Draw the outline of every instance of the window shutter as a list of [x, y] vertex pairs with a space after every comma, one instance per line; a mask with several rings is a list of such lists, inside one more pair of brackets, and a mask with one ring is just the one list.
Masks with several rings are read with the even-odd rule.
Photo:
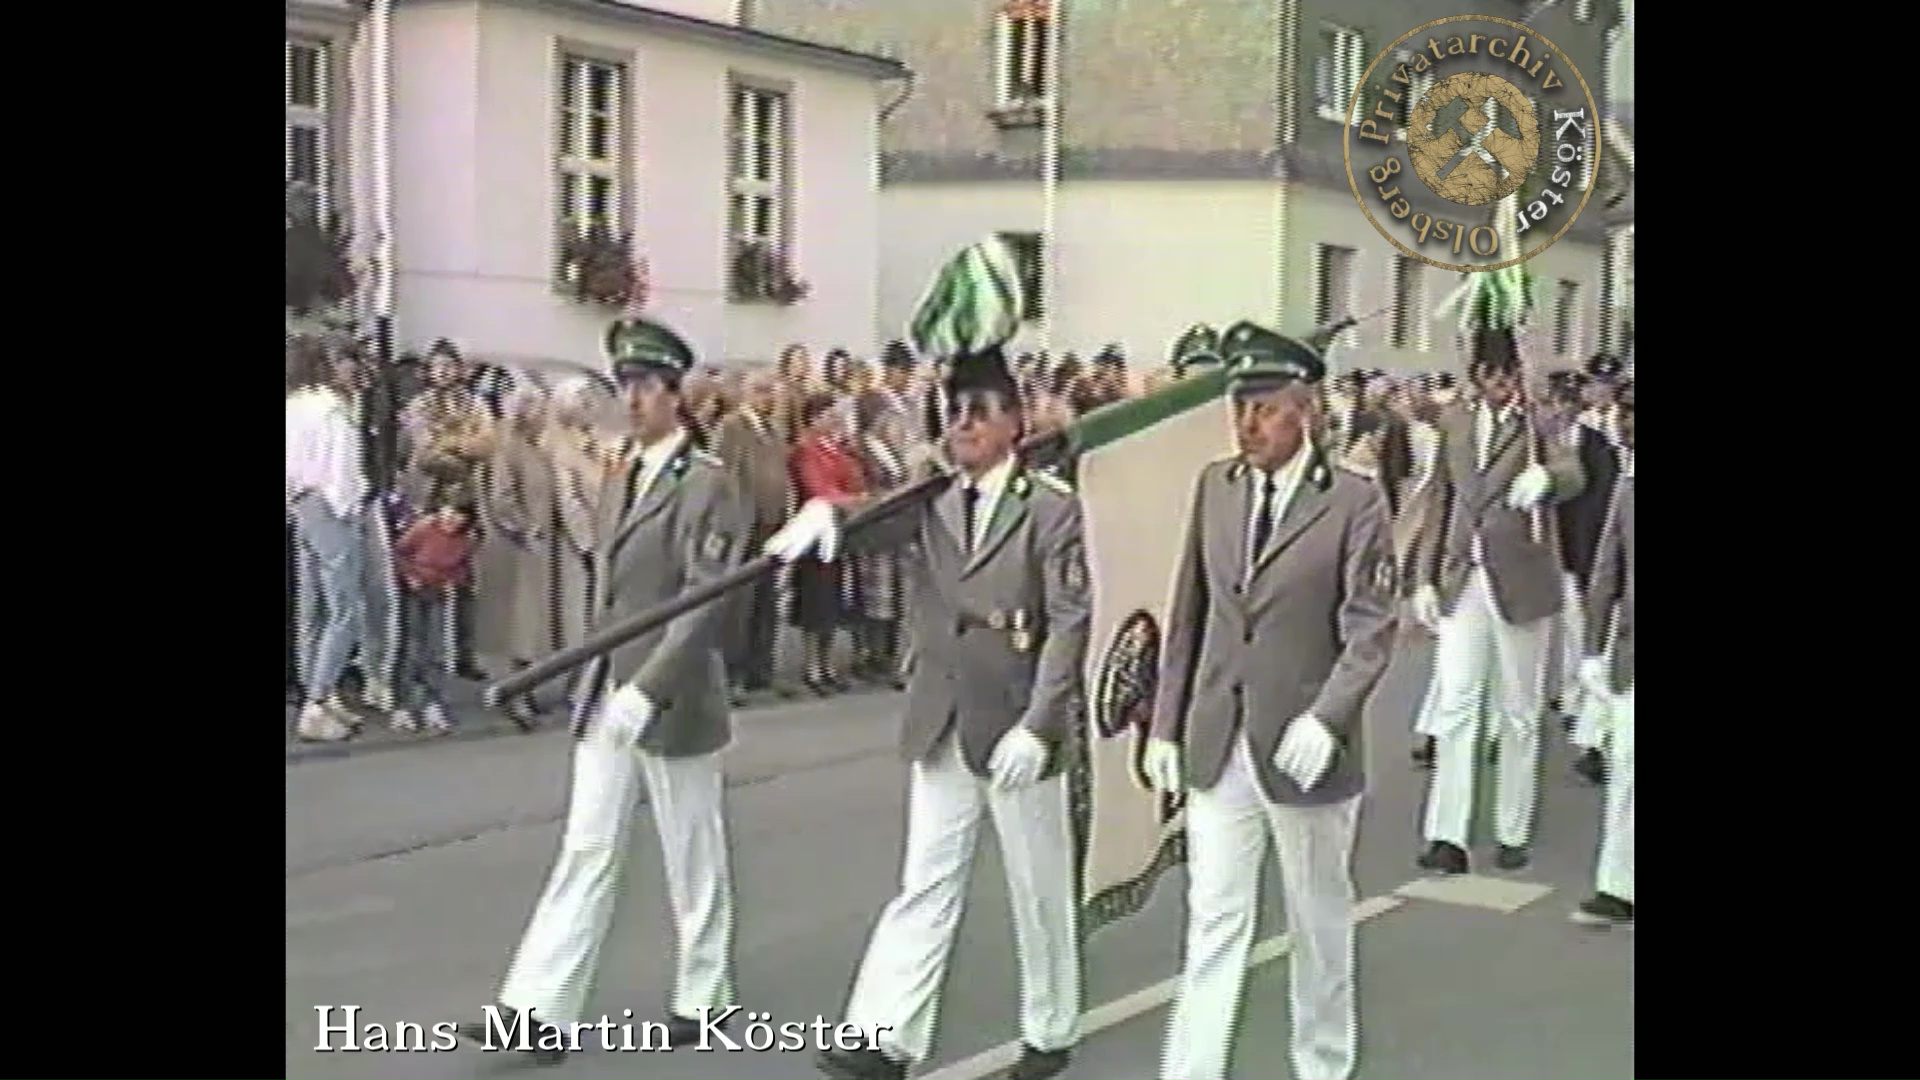
[[1363, 103], [1370, 97], [1359, 84], [1366, 71], [1368, 57], [1366, 52], [1364, 36], [1352, 31], [1346, 37], [1348, 70], [1342, 81], [1344, 97], [1341, 102], [1343, 110], [1352, 110], [1355, 96]]

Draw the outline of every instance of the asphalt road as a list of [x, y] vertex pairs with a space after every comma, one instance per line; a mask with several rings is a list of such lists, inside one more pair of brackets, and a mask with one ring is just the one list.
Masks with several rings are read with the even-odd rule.
[[[555, 851], [565, 795], [567, 738], [557, 731], [515, 736], [478, 722], [456, 740], [371, 740], [362, 747], [288, 757], [286, 1058], [289, 1077], [482, 1077], [522, 1072], [520, 1059], [464, 1047], [446, 1052], [319, 1051], [316, 1006], [360, 1006], [359, 1023], [473, 1019], [494, 991]], [[1522, 873], [1464, 879], [1463, 896], [1406, 900], [1394, 893], [1416, 882], [1417, 825], [1426, 775], [1408, 764], [1409, 718], [1424, 682], [1428, 649], [1411, 644], [1389, 673], [1370, 715], [1371, 782], [1355, 866], [1363, 903], [1359, 975], [1363, 1077], [1618, 1078], [1633, 1076], [1633, 933], [1573, 927], [1566, 914], [1588, 892], [1601, 793], [1569, 775], [1570, 754], [1556, 732], [1549, 750], [1535, 863]], [[786, 1020], [836, 1019], [872, 921], [894, 888], [902, 836], [905, 772], [895, 755], [897, 695], [872, 693], [742, 712], [727, 765], [738, 896], [737, 977], [743, 1007]], [[1160, 984], [1177, 972], [1184, 880], [1177, 870], [1165, 877], [1148, 909], [1094, 937], [1086, 954], [1088, 1030], [1066, 1077], [1154, 1076], [1166, 1016]], [[998, 856], [987, 830], [945, 993], [931, 1073], [983, 1077], [1016, 1031], [1011, 932]], [[639, 829], [592, 1010], [653, 1020], [665, 1006], [669, 940], [657, 841], [651, 828]], [[680, 1051], [669, 1053], [584, 1052], [552, 1072], [563, 1077], [815, 1077], [810, 1053]], [[1255, 969], [1234, 1066], [1239, 1077], [1287, 1077], [1285, 959]], [[1261, 937], [1283, 927], [1270, 864]], [[1501, 886], [1529, 882], [1517, 910], [1499, 910]]]

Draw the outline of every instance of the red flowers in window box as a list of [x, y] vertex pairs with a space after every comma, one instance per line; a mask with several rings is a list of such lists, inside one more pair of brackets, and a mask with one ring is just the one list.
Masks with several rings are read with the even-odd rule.
[[560, 265], [561, 283], [571, 298], [579, 302], [637, 309], [644, 305], [649, 289], [644, 261], [635, 256], [631, 233], [616, 234], [604, 225], [597, 223], [583, 229], [563, 223]]
[[773, 245], [755, 242], [739, 244], [734, 262], [732, 286], [735, 298], [744, 301], [767, 301], [782, 305], [791, 305], [804, 299], [810, 293], [810, 285], [796, 276], [786, 255]]

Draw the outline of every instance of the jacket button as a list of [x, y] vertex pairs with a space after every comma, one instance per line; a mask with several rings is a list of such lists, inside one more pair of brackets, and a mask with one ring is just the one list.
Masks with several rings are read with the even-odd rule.
[[1243, 586], [1238, 583], [1231, 585], [1231, 594], [1238, 596], [1243, 594]]
[[1241, 697], [1243, 692], [1243, 686], [1237, 683], [1232, 686], [1231, 692], [1234, 697], [1237, 698]]
[[1255, 634], [1249, 630], [1244, 632], [1243, 633], [1243, 644], [1251, 644], [1254, 640]]

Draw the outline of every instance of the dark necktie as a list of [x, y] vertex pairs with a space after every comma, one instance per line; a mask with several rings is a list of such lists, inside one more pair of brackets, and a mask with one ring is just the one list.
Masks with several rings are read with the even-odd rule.
[[1278, 487], [1272, 473], [1265, 473], [1263, 478], [1259, 496], [1260, 501], [1254, 524], [1252, 543], [1248, 558], [1249, 569], [1255, 565], [1272, 535], [1275, 523], [1275, 495]]
[[980, 495], [979, 489], [974, 484], [966, 484], [961, 488], [963, 534], [963, 551], [971, 553], [975, 543], [977, 507]]
[[642, 495], [642, 485], [646, 470], [646, 461], [643, 455], [636, 457], [630, 472], [622, 506], [622, 520], [630, 514]]

